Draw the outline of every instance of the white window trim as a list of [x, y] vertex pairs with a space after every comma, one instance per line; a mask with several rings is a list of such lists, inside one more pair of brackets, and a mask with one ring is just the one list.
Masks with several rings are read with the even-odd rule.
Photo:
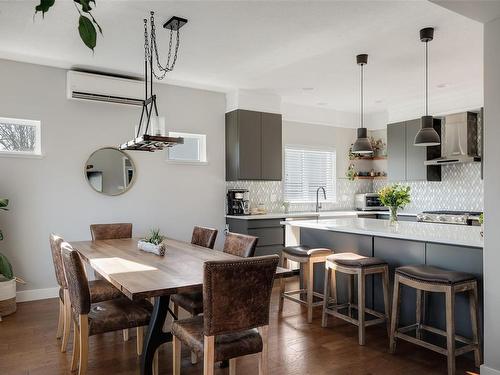
[[0, 122], [4, 122], [22, 126], [31, 126], [35, 127], [36, 134], [35, 137], [36, 140], [34, 152], [19, 151], [0, 150], [0, 157], [5, 157], [38, 158], [42, 158], [43, 156], [41, 148], [41, 121], [37, 120], [20, 119], [0, 117]]
[[167, 133], [171, 137], [182, 137], [195, 138], [203, 141], [198, 142], [200, 146], [199, 150], [199, 154], [205, 159], [203, 160], [180, 160], [170, 159], [169, 150], [167, 148], [167, 155], [166, 159], [167, 163], [171, 164], [190, 165], [208, 165], [207, 144], [207, 135], [205, 134], [194, 133], [182, 132], [177, 132], [171, 131]]
[[[311, 151], [328, 151], [334, 153], [333, 178], [333, 186], [335, 190], [335, 196], [330, 198], [327, 193], [327, 198], [325, 201], [320, 195], [320, 202], [331, 203], [338, 203], [337, 186], [337, 173], [336, 169], [337, 165], [337, 151], [335, 147], [323, 146], [315, 146], [296, 144], [286, 144], [283, 148], [283, 175], [284, 177], [282, 186], [283, 188], [282, 195], [283, 193], [283, 199], [286, 199], [285, 195], [286, 161], [285, 154], [286, 148], [293, 148], [306, 150]], [[288, 201], [292, 204], [305, 204], [316, 203], [315, 199], [310, 200], [300, 200]]]

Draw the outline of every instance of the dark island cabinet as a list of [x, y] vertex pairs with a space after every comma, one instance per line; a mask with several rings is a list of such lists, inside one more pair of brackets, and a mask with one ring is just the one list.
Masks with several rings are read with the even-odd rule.
[[236, 110], [226, 113], [225, 131], [226, 135], [226, 181], [249, 180], [275, 180], [280, 181], [282, 177], [282, 114], [266, 113], [244, 110]]

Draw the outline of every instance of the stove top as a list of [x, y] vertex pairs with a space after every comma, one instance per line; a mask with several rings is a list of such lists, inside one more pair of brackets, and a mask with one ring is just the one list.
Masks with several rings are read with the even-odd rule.
[[481, 212], [473, 211], [464, 211], [444, 210], [437, 210], [435, 211], [424, 211], [421, 213], [425, 214], [429, 214], [448, 215], [461, 215], [478, 216], [482, 213]]
[[462, 211], [442, 210], [437, 211], [425, 211], [417, 215], [417, 221], [421, 222], [442, 223], [448, 224], [467, 225], [473, 225], [472, 221], [477, 221], [481, 212], [473, 211]]

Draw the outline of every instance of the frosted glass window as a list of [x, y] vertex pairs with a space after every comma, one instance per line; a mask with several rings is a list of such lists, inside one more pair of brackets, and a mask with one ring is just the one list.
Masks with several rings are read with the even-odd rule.
[[175, 132], [169, 132], [169, 137], [181, 137], [185, 139], [183, 144], [176, 145], [168, 149], [168, 160], [174, 161], [187, 162], [199, 162], [203, 163], [207, 161], [206, 150], [206, 135], [200, 134], [185, 133]]
[[8, 118], [0, 118], [0, 155], [41, 155], [41, 138], [40, 121]]

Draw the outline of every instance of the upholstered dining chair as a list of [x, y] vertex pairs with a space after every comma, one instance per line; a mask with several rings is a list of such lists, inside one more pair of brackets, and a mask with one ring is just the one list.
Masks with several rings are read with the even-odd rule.
[[205, 227], [195, 226], [193, 230], [192, 235], [191, 243], [200, 246], [212, 249], [214, 248], [215, 242], [217, 237], [218, 231], [217, 229], [209, 228]]
[[204, 358], [204, 375], [214, 375], [214, 362], [229, 360], [229, 374], [236, 375], [236, 357], [260, 353], [259, 362], [259, 375], [267, 375], [268, 341], [268, 332], [270, 301], [274, 277], [279, 260], [278, 255], [271, 255], [246, 259], [227, 261], [214, 261], [206, 262], [204, 266], [203, 298], [204, 304], [204, 315], [176, 321], [172, 324], [173, 344], [173, 375], [180, 375], [181, 359], [181, 344], [186, 345], [199, 356]]
[[142, 353], [144, 326], [148, 326], [153, 306], [147, 300], [132, 301], [124, 296], [114, 299], [97, 303], [92, 303], [91, 292], [82, 262], [78, 253], [68, 243], [64, 242], [60, 245], [62, 249], [62, 258], [66, 279], [68, 283], [69, 298], [71, 302], [74, 328], [74, 340], [71, 371], [78, 371], [79, 375], [86, 375], [88, 360], [89, 337], [98, 334], [132, 328], [137, 328], [138, 339], [137, 344], [138, 356]]
[[[223, 252], [243, 257], [250, 257], [254, 255], [256, 246], [258, 239], [257, 237], [234, 233], [227, 233], [225, 240]], [[203, 295], [201, 291], [200, 292], [186, 293], [182, 293], [172, 296], [172, 300], [174, 308], [174, 315], [178, 318], [178, 308], [179, 306], [186, 311], [193, 317], [202, 313], [203, 313]], [[192, 240], [210, 236], [206, 233], [202, 236], [194, 234], [198, 227], [195, 227]], [[197, 362], [197, 357], [194, 351], [191, 357], [191, 363], [194, 364]], [[214, 239], [211, 249], [213, 248]]]
[[[50, 234], [49, 238], [56, 279], [59, 286], [59, 319], [56, 337], [61, 339], [61, 352], [66, 352], [69, 337], [71, 328], [71, 306], [66, 278], [65, 277], [61, 253], [61, 245], [64, 241], [63, 238], [55, 234]], [[94, 280], [89, 282], [90, 296], [92, 302], [95, 303], [121, 297], [123, 294], [106, 280], [102, 279], [100, 280]]]

